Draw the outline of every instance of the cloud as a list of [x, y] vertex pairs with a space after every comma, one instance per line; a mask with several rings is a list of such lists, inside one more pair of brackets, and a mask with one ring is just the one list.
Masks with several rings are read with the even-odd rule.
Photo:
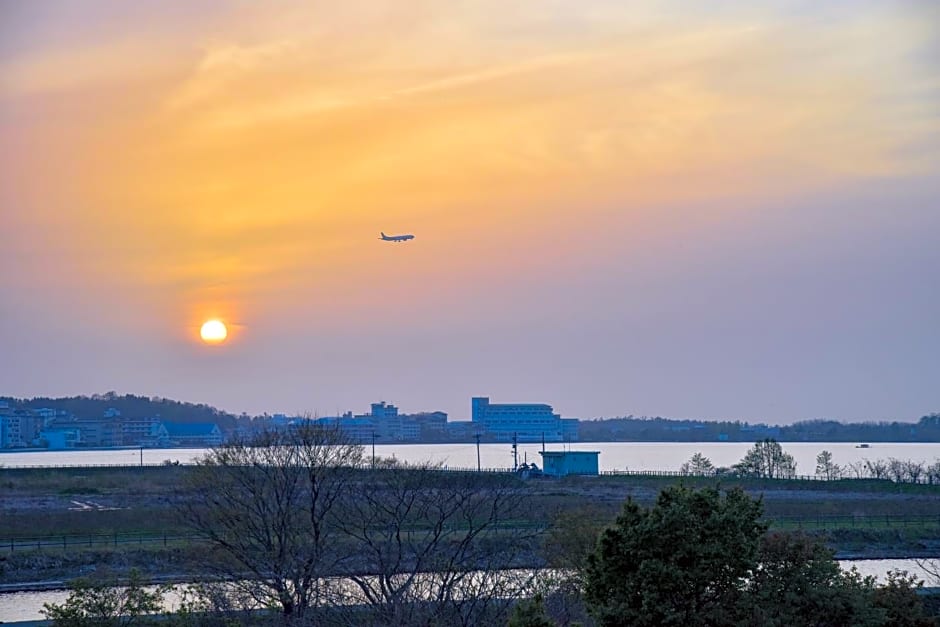
[[[378, 86], [355, 84], [324, 85], [303, 89], [294, 89], [281, 93], [232, 105], [224, 105], [209, 112], [203, 120], [204, 128], [223, 131], [281, 122], [353, 108], [365, 108], [400, 99], [473, 87], [480, 84], [543, 71], [554, 70], [598, 60], [607, 53], [577, 53], [548, 55], [523, 61], [492, 65], [467, 71], [446, 74], [447, 69], [436, 70], [442, 77], [404, 87], [388, 89]], [[408, 79], [408, 74], [392, 79], [400, 83]]]
[[208, 45], [190, 77], [168, 98], [168, 105], [171, 110], [198, 105], [213, 97], [231, 82], [246, 74], [283, 61], [285, 57], [297, 48], [296, 43], [290, 40], [280, 40], [249, 46], [226, 43], [216, 43]]
[[532, 72], [563, 68], [586, 63], [599, 61], [611, 56], [610, 52], [585, 51], [541, 56], [518, 62], [512, 62], [450, 75], [431, 81], [395, 90], [388, 94], [379, 98], [384, 99], [457, 89], [477, 84], [511, 77]]

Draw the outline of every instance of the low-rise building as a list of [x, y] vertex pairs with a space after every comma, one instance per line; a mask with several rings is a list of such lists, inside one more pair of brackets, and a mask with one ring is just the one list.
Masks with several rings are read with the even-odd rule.
[[347, 412], [341, 416], [320, 418], [315, 421], [322, 425], [337, 426], [354, 441], [371, 444], [374, 440], [381, 443], [416, 442], [428, 437], [432, 439], [443, 439], [446, 432], [447, 414], [443, 412], [424, 412], [416, 414], [401, 414], [396, 406], [382, 401], [371, 404], [370, 413], [355, 415], [351, 412]]
[[417, 429], [417, 439], [424, 441], [438, 441], [446, 439], [447, 433], [448, 415], [444, 412], [437, 411], [433, 412], [425, 412], [414, 414], [408, 416]]
[[585, 475], [599, 475], [598, 451], [543, 451], [539, 453], [543, 460], [542, 474], [552, 476]]
[[147, 446], [154, 445], [161, 435], [159, 429], [161, 422], [158, 416], [135, 419], [123, 418], [117, 418], [120, 427], [120, 436], [121, 444], [125, 446]]
[[209, 447], [221, 445], [223, 441], [223, 434], [216, 423], [183, 423], [163, 422], [158, 425], [156, 432], [156, 437], [159, 442], [170, 446], [191, 447]]
[[76, 448], [83, 445], [81, 430], [74, 427], [51, 427], [41, 430], [40, 435], [40, 440], [47, 448], [56, 450]]

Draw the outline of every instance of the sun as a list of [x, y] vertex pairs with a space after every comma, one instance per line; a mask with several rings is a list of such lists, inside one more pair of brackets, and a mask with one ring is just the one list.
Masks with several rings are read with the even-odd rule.
[[210, 344], [217, 344], [223, 342], [227, 338], [228, 332], [224, 323], [216, 319], [212, 319], [205, 322], [200, 329], [200, 335], [203, 341]]

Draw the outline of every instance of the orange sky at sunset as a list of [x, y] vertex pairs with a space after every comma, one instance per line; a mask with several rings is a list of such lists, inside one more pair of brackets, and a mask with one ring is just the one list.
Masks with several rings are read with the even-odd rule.
[[[939, 409], [937, 352], [940, 137], [940, 11], [934, 2], [484, 2], [266, 3], [244, 2], [12, 2], [0, 7], [0, 338], [12, 358], [0, 367], [0, 395], [55, 395], [116, 390], [211, 403], [235, 412], [358, 410], [383, 398], [410, 410], [441, 409], [466, 419], [471, 395], [552, 403], [567, 416], [650, 414], [784, 421], [817, 417], [913, 419]], [[200, 324], [216, 316], [230, 326], [224, 348], [198, 343]], [[398, 245], [377, 241], [379, 233], [415, 233], [416, 240]]]

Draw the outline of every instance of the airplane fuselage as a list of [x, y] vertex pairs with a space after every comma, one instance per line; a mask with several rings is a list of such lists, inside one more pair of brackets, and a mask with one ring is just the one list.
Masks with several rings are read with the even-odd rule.
[[402, 242], [414, 239], [415, 236], [411, 234], [389, 236], [382, 232], [380, 239], [383, 241], [398, 242]]

